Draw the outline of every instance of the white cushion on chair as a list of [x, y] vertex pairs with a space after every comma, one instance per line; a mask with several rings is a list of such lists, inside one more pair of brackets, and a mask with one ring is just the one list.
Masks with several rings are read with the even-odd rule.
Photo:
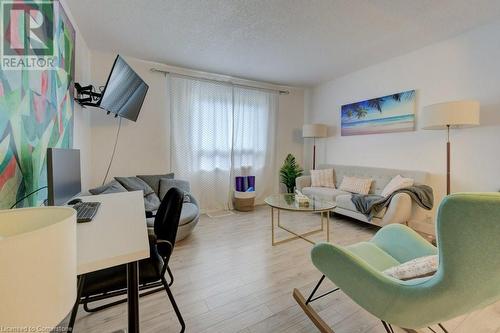
[[394, 267], [384, 270], [383, 273], [390, 276], [400, 280], [409, 280], [411, 279], [425, 277], [433, 275], [437, 271], [438, 265], [438, 255], [431, 255], [417, 258], [404, 263]]

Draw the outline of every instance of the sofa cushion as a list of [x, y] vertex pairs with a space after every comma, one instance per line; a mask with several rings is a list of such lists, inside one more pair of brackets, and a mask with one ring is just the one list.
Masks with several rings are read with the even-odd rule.
[[342, 182], [339, 187], [342, 190], [354, 193], [364, 194], [368, 194], [370, 191], [371, 185], [373, 181], [371, 178], [360, 178], [356, 177], [344, 176]]
[[311, 175], [311, 187], [324, 187], [335, 188], [335, 185], [333, 175], [333, 169], [324, 169], [320, 170], [312, 170], [310, 171]]
[[159, 186], [160, 188], [160, 179], [163, 178], [173, 179], [174, 177], [174, 173], [166, 173], [168, 174], [148, 175], [137, 175], [137, 177], [141, 179], [145, 182], [154, 190], [157, 195], [160, 195]]
[[127, 192], [127, 189], [120, 184], [119, 182], [114, 179], [113, 180], [99, 187], [93, 188], [94, 189], [89, 189], [89, 191], [92, 195], [107, 194], [112, 193]]
[[346, 195], [338, 195], [336, 199], [336, 204], [338, 208], [341, 208], [354, 211], [358, 211], [357, 210], [354, 204], [351, 199], [353, 195], [349, 194], [344, 194]]
[[[161, 178], [160, 181], [159, 196], [161, 200], [171, 188], [177, 188], [184, 192], [184, 194], [186, 194], [190, 192], [190, 185], [188, 181], [176, 179]], [[189, 198], [188, 196], [186, 201], [186, 195], [184, 201], [185, 201], [189, 202]]]
[[[191, 203], [187, 203], [185, 202], [182, 207], [180, 219], [179, 224], [179, 226], [185, 225], [189, 223], [199, 216], [199, 210], [198, 208], [195, 204]], [[154, 227], [154, 218], [148, 218], [147, 221], [147, 226], [150, 227]]]
[[337, 197], [336, 196], [349, 194], [350, 193], [340, 190], [331, 188], [323, 187], [305, 187], [302, 189], [302, 193], [307, 196], [313, 196], [317, 197], [321, 199], [335, 202]]
[[[336, 198], [336, 202], [337, 208], [340, 208], [356, 212], [359, 212], [356, 208], [354, 204], [351, 199], [353, 195], [349, 193], [349, 194], [342, 195], [338, 195]], [[379, 218], [383, 218], [388, 208], [384, 207], [381, 211], [374, 216], [375, 217]]]
[[118, 182], [129, 191], [135, 191], [139, 190], [143, 191], [144, 195], [144, 202], [146, 211], [154, 211], [158, 209], [160, 205], [160, 200], [157, 195], [151, 187], [145, 182], [141, 179], [137, 177], [114, 177]]
[[323, 164], [316, 167], [319, 169], [325, 169], [334, 168], [334, 177], [336, 181], [337, 189], [344, 176], [352, 176], [362, 178], [372, 178], [373, 182], [370, 191], [373, 194], [380, 194], [384, 188], [391, 180], [396, 175], [400, 175], [405, 178], [410, 178], [414, 179], [415, 183], [427, 184], [429, 180], [428, 178], [429, 174], [427, 172], [410, 170], [404, 170], [361, 166]]
[[385, 186], [381, 193], [382, 196], [386, 197], [393, 193], [394, 192], [400, 189], [408, 187], [413, 186], [414, 182], [415, 181], [411, 178], [404, 178], [399, 175], [397, 175]]

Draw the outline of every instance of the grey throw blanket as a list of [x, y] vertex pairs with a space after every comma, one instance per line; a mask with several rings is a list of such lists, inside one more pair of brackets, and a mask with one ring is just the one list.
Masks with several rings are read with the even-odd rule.
[[370, 195], [356, 194], [352, 194], [351, 200], [358, 211], [362, 213], [370, 220], [380, 212], [381, 212], [383, 208], [388, 206], [395, 195], [399, 193], [407, 193], [412, 199], [415, 202], [421, 207], [428, 210], [432, 209], [433, 205], [433, 191], [430, 186], [417, 184], [412, 186], [397, 190], [388, 196], [384, 197], [380, 195], [368, 194]]

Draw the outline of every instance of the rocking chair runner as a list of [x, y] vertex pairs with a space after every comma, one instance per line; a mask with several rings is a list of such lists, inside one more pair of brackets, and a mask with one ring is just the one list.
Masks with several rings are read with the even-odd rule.
[[[140, 290], [149, 290], [142, 293], [141, 297], [160, 291], [165, 290], [181, 325], [181, 332], [185, 331], [185, 324], [169, 286], [173, 284], [173, 276], [168, 266], [169, 259], [173, 251], [184, 198], [183, 192], [176, 188], [172, 188], [167, 193], [162, 201], [155, 217], [154, 230], [149, 230], [150, 257], [139, 262], [139, 274]], [[83, 304], [85, 311], [90, 312], [98, 311], [127, 301], [126, 298], [89, 309], [88, 304], [92, 302], [126, 294], [126, 265], [121, 265], [79, 276], [78, 283], [78, 297], [70, 317], [67, 331], [72, 331], [79, 304]], [[170, 283], [166, 282], [165, 273], [170, 276]]]
[[[312, 250], [311, 255], [314, 264], [324, 275], [307, 301], [296, 288], [294, 292], [294, 297], [321, 332], [333, 332], [313, 309], [309, 303], [322, 296], [313, 298], [318, 287], [326, 276], [347, 295], [363, 308], [381, 320], [387, 332], [393, 333], [392, 324], [407, 329], [417, 329], [427, 327], [434, 331], [430, 326], [438, 325], [444, 332], [448, 331], [439, 323], [486, 306], [500, 300], [500, 193], [464, 193], [448, 196], [442, 201], [437, 214], [437, 228], [438, 250], [408, 227], [396, 223], [384, 227], [368, 242], [363, 242], [344, 247], [325, 243], [316, 245]], [[439, 252], [439, 269], [433, 276], [405, 281], [395, 279], [384, 274], [383, 270], [410, 260]]]

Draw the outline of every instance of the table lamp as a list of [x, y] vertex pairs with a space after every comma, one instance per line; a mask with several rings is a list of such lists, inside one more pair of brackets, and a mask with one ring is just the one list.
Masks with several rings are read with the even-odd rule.
[[40, 207], [0, 211], [0, 322], [2, 326], [11, 328], [21, 332], [30, 332], [40, 328], [55, 328], [67, 315], [76, 301], [76, 213], [72, 208], [58, 207]]
[[322, 138], [327, 137], [327, 126], [323, 124], [305, 124], [304, 126], [303, 124], [303, 129], [302, 134], [303, 138], [313, 138], [313, 160], [312, 169], [315, 170], [315, 162], [316, 150], [315, 139], [318, 138]]
[[434, 104], [424, 107], [421, 116], [421, 128], [427, 130], [436, 130], [447, 129], [447, 153], [446, 157], [447, 163], [447, 195], [450, 194], [450, 157], [451, 153], [450, 134], [450, 128], [462, 128], [475, 126], [479, 125], [479, 121], [480, 105], [478, 101], [457, 101]]

